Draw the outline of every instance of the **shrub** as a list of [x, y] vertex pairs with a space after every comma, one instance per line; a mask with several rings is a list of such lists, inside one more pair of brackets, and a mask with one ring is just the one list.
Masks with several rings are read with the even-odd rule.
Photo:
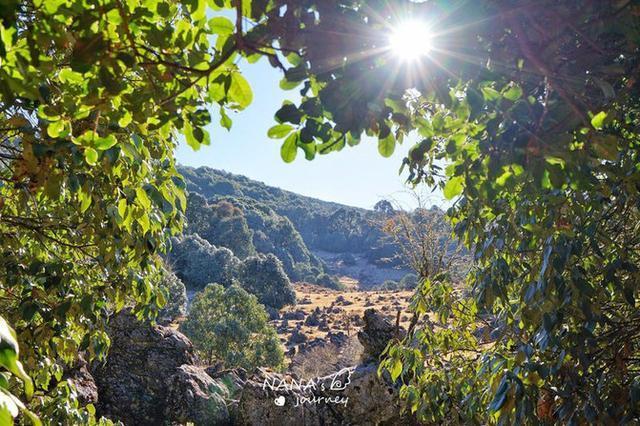
[[399, 286], [397, 281], [391, 280], [386, 280], [378, 287], [380, 290], [387, 291], [393, 291], [398, 290]]
[[319, 285], [325, 287], [333, 289], [343, 289], [344, 287], [338, 280], [336, 277], [325, 273], [319, 273], [316, 277], [314, 282]]
[[185, 315], [187, 310], [187, 297], [185, 285], [183, 283], [172, 271], [165, 269], [162, 274], [159, 284], [160, 289], [162, 290], [166, 300], [165, 306], [159, 311], [157, 321], [162, 324], [170, 323], [179, 317]]
[[231, 284], [237, 273], [240, 262], [229, 249], [215, 247], [195, 233], [183, 237], [172, 239], [172, 248], [168, 258], [176, 274], [184, 283], [188, 289], [199, 289], [213, 282], [221, 284], [226, 287]]
[[268, 254], [249, 257], [242, 263], [238, 277], [242, 287], [252, 294], [256, 295], [259, 301], [264, 304], [273, 308], [278, 309], [286, 305], [296, 304], [295, 293], [290, 281], [285, 272], [279, 259], [274, 254]]
[[398, 284], [399, 289], [407, 290], [411, 290], [416, 288], [419, 280], [417, 275], [413, 273], [408, 273], [400, 280], [399, 285]]
[[292, 359], [288, 370], [305, 380], [309, 380], [329, 375], [347, 367], [352, 367], [358, 365], [363, 355], [363, 347], [356, 336], [350, 336], [346, 342], [342, 345], [337, 345], [328, 341], [321, 345], [315, 346], [306, 351], [298, 352]]
[[227, 368], [239, 367], [250, 369], [260, 366], [278, 368], [282, 366], [284, 355], [275, 329], [269, 325], [267, 315], [263, 306], [259, 304], [257, 298], [235, 284], [226, 288], [217, 284], [210, 284], [194, 298], [187, 318], [180, 327], [181, 331], [190, 338], [202, 359], [211, 364], [220, 359]]

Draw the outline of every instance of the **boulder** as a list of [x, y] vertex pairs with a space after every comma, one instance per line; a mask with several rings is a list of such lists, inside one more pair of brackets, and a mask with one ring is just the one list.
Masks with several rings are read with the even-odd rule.
[[364, 348], [364, 354], [365, 359], [378, 360], [390, 340], [394, 338], [402, 338], [404, 335], [404, 329], [398, 329], [382, 316], [373, 309], [366, 309], [364, 315], [364, 326], [358, 333], [358, 338]]
[[379, 377], [377, 373], [377, 364], [372, 363], [344, 369], [331, 375], [303, 381], [291, 376], [260, 370], [246, 382], [240, 398], [237, 421], [239, 425], [253, 426], [272, 425], [284, 426], [293, 425], [311, 426], [330, 425], [397, 425], [408, 424], [412, 422], [401, 416], [397, 386], [392, 384], [388, 376]]
[[229, 395], [225, 387], [205, 373], [203, 368], [185, 364], [177, 368], [176, 372], [167, 380], [167, 390], [165, 399], [163, 420], [185, 425], [190, 422], [196, 425], [213, 425], [230, 424], [230, 419], [226, 404], [226, 399]]
[[297, 329], [294, 329], [288, 341], [289, 346], [290, 345], [294, 344], [298, 344], [306, 342], [308, 338], [300, 329], [296, 328]]
[[111, 345], [106, 362], [95, 364], [91, 370], [98, 390], [98, 402], [96, 406], [98, 415], [121, 421], [126, 425], [151, 425], [192, 422], [197, 425], [224, 424], [229, 422], [229, 416], [224, 399], [227, 395], [224, 387], [213, 379], [201, 368], [197, 366], [197, 359], [191, 343], [184, 335], [169, 327], [140, 322], [131, 314], [124, 311], [111, 317], [107, 331], [111, 340]]
[[75, 389], [78, 400], [82, 405], [91, 404], [96, 404], [98, 400], [98, 390], [94, 379], [89, 371], [89, 367], [83, 356], [81, 354], [78, 358], [76, 365], [65, 373], [64, 377]]
[[314, 326], [318, 326], [320, 323], [320, 317], [321, 313], [319, 309], [320, 308], [316, 308], [309, 316], [307, 316], [304, 322], [304, 325], [313, 327]]
[[286, 312], [282, 315], [283, 319], [290, 320], [304, 320], [306, 315], [305, 315], [304, 311], [300, 310], [295, 310], [297, 311], [292, 311]]

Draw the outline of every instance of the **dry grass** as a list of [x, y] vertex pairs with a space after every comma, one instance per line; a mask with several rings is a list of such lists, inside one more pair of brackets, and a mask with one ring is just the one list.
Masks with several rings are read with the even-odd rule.
[[[287, 312], [303, 311], [305, 319], [317, 309], [321, 311], [321, 316], [326, 319], [327, 329], [323, 330], [316, 326], [304, 325], [305, 320], [287, 320], [288, 327], [286, 331], [279, 331], [282, 343], [286, 344], [292, 331], [299, 325], [301, 330], [310, 340], [316, 338], [325, 338], [328, 332], [342, 332], [349, 336], [355, 336], [363, 324], [361, 322], [365, 309], [374, 308], [388, 318], [394, 324], [399, 310], [400, 312], [400, 325], [407, 328], [410, 321], [411, 314], [408, 310], [408, 305], [412, 295], [412, 291], [358, 291], [353, 286], [346, 290], [333, 290], [306, 283], [298, 283], [294, 285], [298, 302], [296, 306], [284, 308], [281, 312], [284, 316]], [[277, 327], [281, 326], [283, 320], [277, 320], [272, 323]]]
[[323, 346], [314, 347], [303, 353], [294, 355], [288, 370], [295, 374], [301, 379], [309, 380], [318, 377], [322, 377], [334, 373], [346, 367], [354, 366], [360, 363], [363, 351], [363, 347], [355, 336], [351, 336], [345, 344], [339, 347], [339, 346], [329, 343]]

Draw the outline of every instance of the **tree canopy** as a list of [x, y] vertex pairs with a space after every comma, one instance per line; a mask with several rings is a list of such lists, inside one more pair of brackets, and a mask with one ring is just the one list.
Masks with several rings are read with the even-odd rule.
[[[32, 381], [39, 397], [30, 404], [44, 418], [60, 415], [46, 408], [69, 397], [62, 389], [62, 372], [80, 350], [99, 358], [109, 345], [103, 326], [110, 313], [132, 302], [140, 315], [152, 316], [164, 301], [156, 281], [167, 237], [179, 231], [186, 200], [172, 157], [179, 132], [194, 150], [209, 142], [210, 107], [218, 108], [223, 128], [232, 124], [227, 111], [244, 109], [252, 100], [251, 88], [236, 64], [241, 56], [250, 62], [263, 57], [285, 74], [280, 87], [301, 89], [299, 103], [286, 102], [275, 114], [276, 124], [267, 135], [281, 140], [283, 161], [294, 161], [299, 150], [308, 159], [374, 138], [382, 155], [387, 156], [411, 134], [419, 137], [403, 164], [411, 182], [439, 187], [454, 203], [448, 213], [456, 234], [474, 253], [475, 267], [468, 279], [472, 297], [463, 297], [446, 282], [426, 279], [414, 303], [416, 314], [437, 313], [433, 327], [415, 326], [404, 341], [388, 350], [386, 366], [402, 383], [408, 407], [426, 421], [607, 423], [637, 420], [640, 416], [638, 280], [638, 241], [640, 170], [638, 159], [640, 6], [636, 0], [500, 0], [411, 2], [407, 0], [152, 0], [7, 0], [0, 9], [0, 304], [3, 319], [0, 323], [0, 364], [25, 384], [0, 380], [0, 416], [13, 418], [19, 405], [14, 393], [30, 398]], [[430, 27], [432, 50], [415, 61], [400, 61], [386, 47], [389, 33], [409, 17]], [[92, 412], [75, 406], [63, 415], [80, 419]]]
[[207, 363], [212, 364], [216, 361], [222, 361], [227, 368], [240, 367], [250, 370], [260, 366], [278, 368], [282, 366], [284, 355], [274, 328], [268, 324], [268, 316], [263, 306], [259, 304], [257, 298], [235, 284], [225, 288], [217, 284], [211, 284], [195, 296], [186, 320], [181, 324], [180, 329], [190, 338], [198, 352]]

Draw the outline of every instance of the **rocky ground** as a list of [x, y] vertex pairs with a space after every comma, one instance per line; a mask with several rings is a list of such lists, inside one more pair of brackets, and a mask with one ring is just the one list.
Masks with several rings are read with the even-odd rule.
[[330, 374], [342, 368], [355, 365], [362, 360], [363, 348], [357, 336], [364, 326], [364, 314], [366, 310], [373, 309], [395, 327], [397, 320], [400, 328], [407, 329], [411, 316], [408, 309], [412, 291], [357, 291], [357, 282], [342, 279], [348, 290], [334, 290], [307, 283], [298, 283], [294, 285], [297, 299], [297, 306], [283, 308], [271, 322], [277, 330], [286, 352], [289, 370], [304, 378]]
[[298, 283], [294, 285], [297, 299], [297, 306], [287, 307], [280, 311], [279, 318], [272, 321], [278, 332], [287, 350], [316, 339], [329, 339], [335, 335], [355, 336], [363, 325], [363, 315], [365, 310], [373, 308], [389, 321], [395, 324], [399, 314], [400, 326], [406, 328], [410, 321], [411, 315], [408, 309], [412, 291], [362, 291], [351, 289], [346, 291], [329, 289], [312, 284]]
[[132, 315], [122, 312], [111, 319], [108, 331], [112, 346], [106, 361], [90, 365], [82, 363], [66, 373], [66, 378], [76, 387], [82, 403], [95, 403], [98, 415], [121, 421], [126, 425], [189, 424], [202, 425], [279, 425], [414, 425], [416, 421], [400, 412], [399, 383], [393, 383], [388, 374], [378, 375], [377, 359], [389, 340], [402, 336], [404, 332], [372, 309], [366, 309], [362, 318], [362, 326], [356, 337], [363, 350], [360, 362], [327, 375], [304, 379], [294, 372], [280, 373], [264, 369], [248, 372], [241, 369], [223, 370], [203, 365], [194, 353], [191, 343], [185, 336], [172, 328], [140, 322]]

